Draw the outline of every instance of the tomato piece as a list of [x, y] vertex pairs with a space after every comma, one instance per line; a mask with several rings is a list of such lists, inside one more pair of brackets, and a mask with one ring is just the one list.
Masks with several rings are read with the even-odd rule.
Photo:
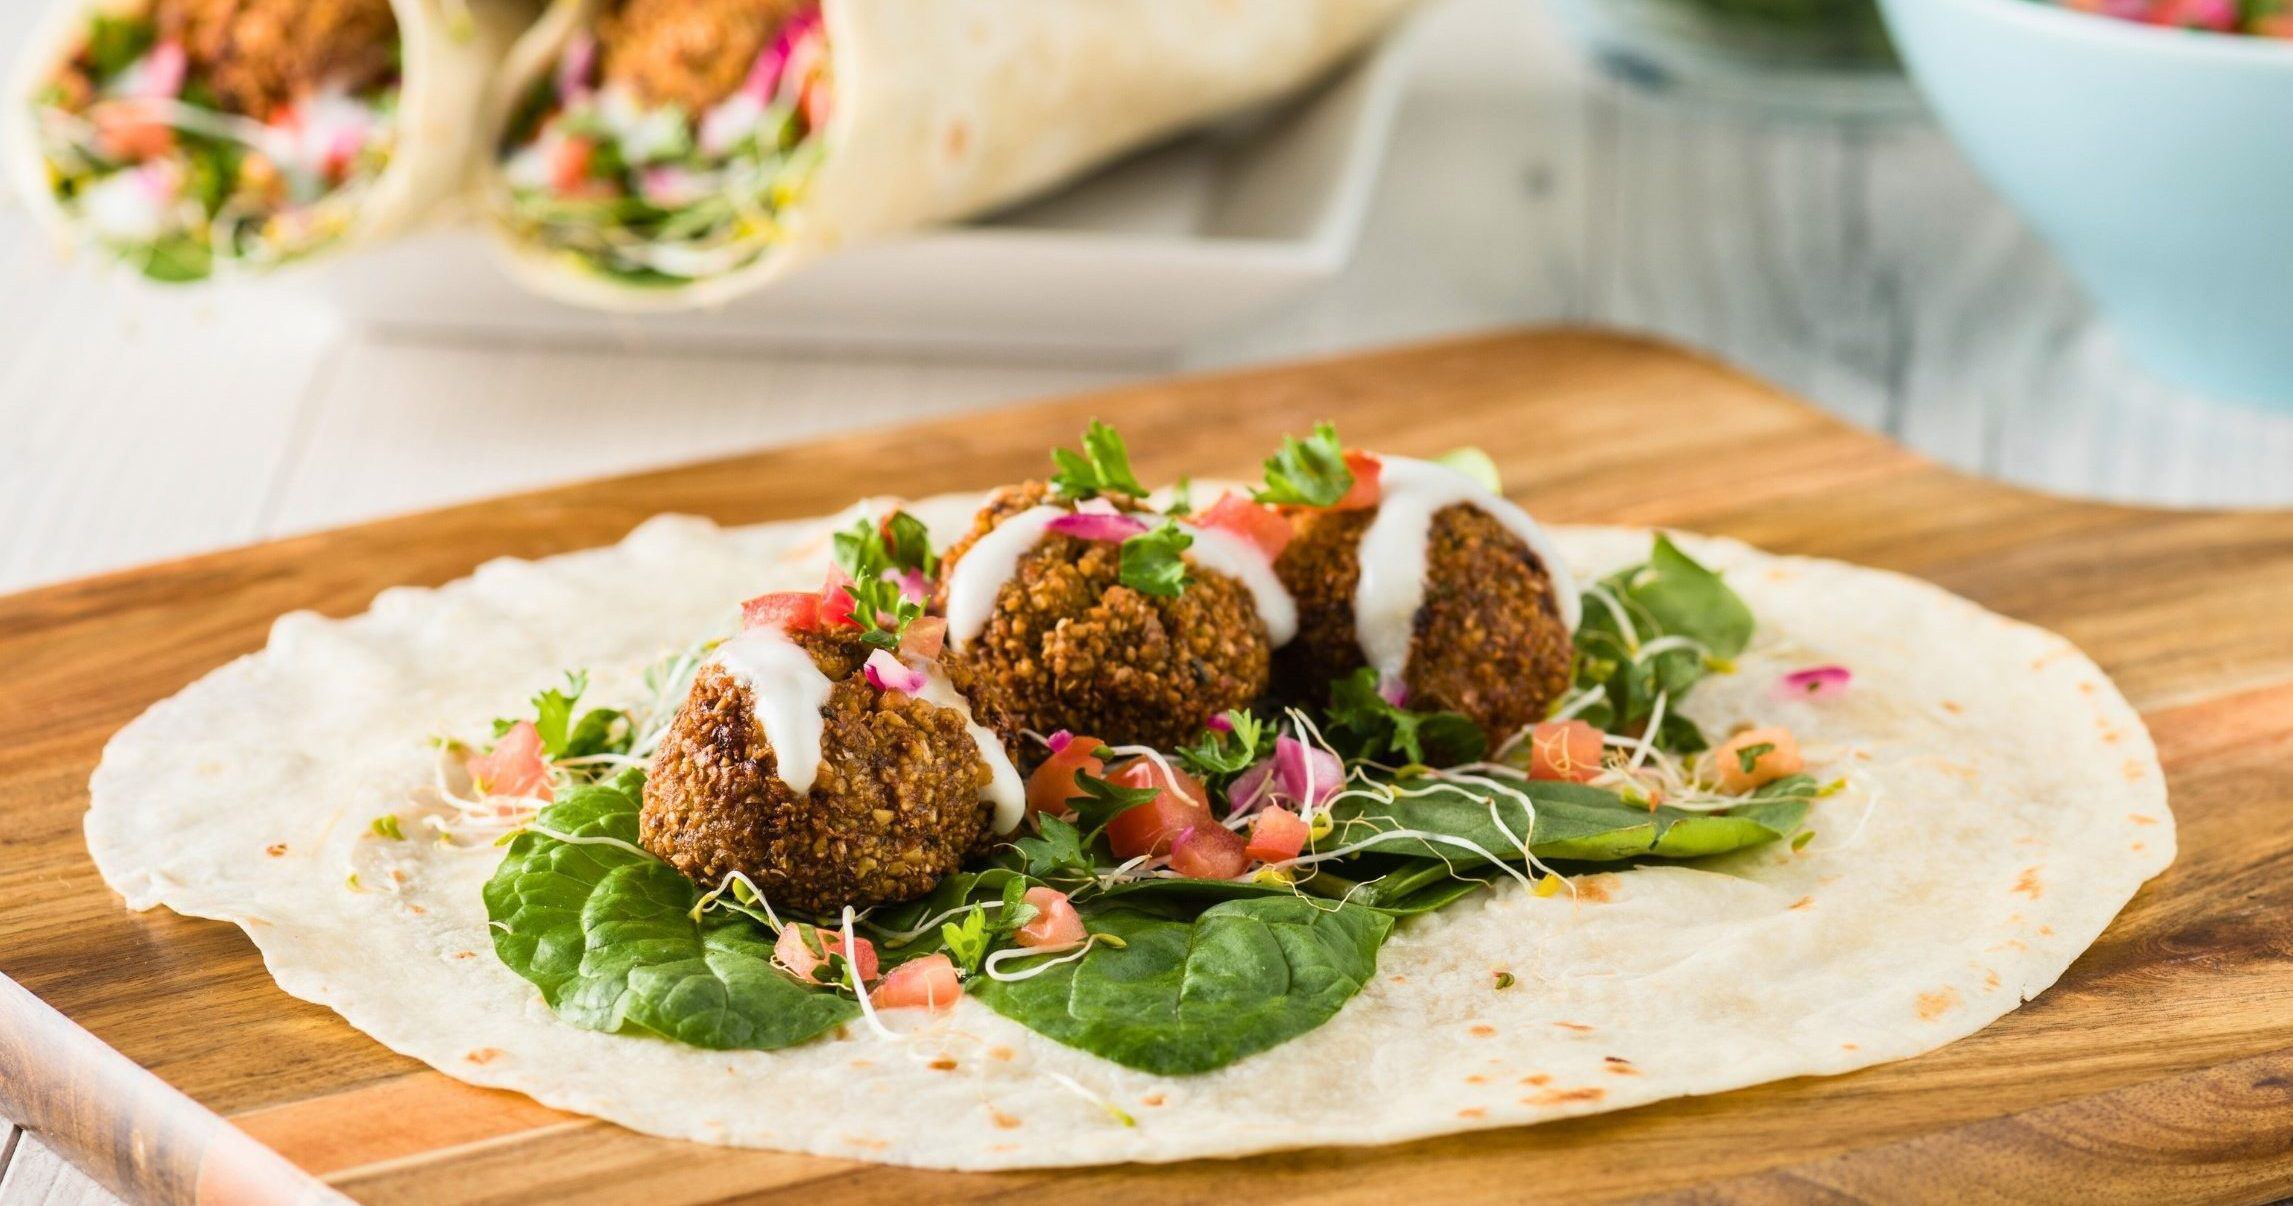
[[831, 566], [824, 586], [820, 594], [820, 623], [822, 627], [831, 628], [839, 627], [856, 628], [859, 624], [854, 618], [856, 599], [851, 587], [853, 579], [839, 566]]
[[1085, 940], [1086, 932], [1082, 920], [1065, 893], [1049, 887], [1038, 886], [1027, 890], [1022, 899], [1039, 911], [1034, 918], [1014, 932], [1014, 940], [1019, 946], [1042, 949], [1056, 949], [1074, 946]]
[[550, 163], [551, 179], [554, 190], [561, 195], [573, 195], [580, 191], [587, 178], [596, 150], [596, 144], [590, 139], [578, 136], [567, 136], [556, 147]]
[[1253, 544], [1271, 561], [1279, 556], [1293, 535], [1292, 523], [1276, 509], [1231, 491], [1221, 495], [1218, 501], [1191, 521], [1195, 526], [1227, 530]]
[[871, 1004], [880, 1009], [919, 1007], [938, 1009], [951, 1007], [964, 993], [952, 960], [946, 954], [932, 954], [903, 963], [886, 973], [881, 983], [870, 995]]
[[1253, 820], [1250, 836], [1245, 852], [1250, 859], [1266, 862], [1279, 862], [1298, 857], [1309, 837], [1309, 827], [1297, 813], [1283, 807], [1271, 806], [1259, 812]]
[[173, 150], [176, 141], [174, 129], [165, 123], [108, 106], [96, 110], [92, 115], [96, 126], [99, 147], [106, 158], [124, 162], [139, 162], [161, 156]]
[[489, 796], [524, 796], [552, 800], [549, 765], [543, 756], [541, 739], [533, 722], [520, 721], [500, 737], [488, 753], [469, 756], [464, 765], [478, 791]]
[[[841, 955], [845, 951], [843, 935], [840, 931], [797, 923], [782, 927], [775, 944], [775, 961], [801, 979], [814, 982], [827, 982], [819, 976], [828, 956]], [[855, 937], [855, 954], [852, 959], [863, 982], [876, 980], [878, 972], [878, 957], [869, 939]], [[820, 953], [814, 953], [816, 944]]]
[[1155, 798], [1116, 815], [1105, 828], [1114, 854], [1125, 859], [1149, 854], [1159, 855], [1171, 852], [1175, 840], [1190, 828], [1216, 825], [1207, 808], [1208, 793], [1200, 781], [1180, 770], [1167, 773], [1152, 759], [1134, 760], [1104, 776], [1107, 782], [1128, 788], [1158, 788]]
[[1804, 764], [1796, 739], [1788, 729], [1778, 726], [1749, 729], [1727, 740], [1713, 754], [1714, 766], [1721, 788], [1732, 793], [1748, 792], [1771, 781], [1800, 771]]
[[942, 617], [924, 616], [911, 622], [902, 635], [899, 649], [902, 655], [936, 661], [942, 649], [948, 624]]
[[1529, 740], [1529, 775], [1530, 779], [1578, 782], [1588, 782], [1602, 771], [1603, 734], [1588, 722], [1573, 720], [1539, 723], [1533, 726]]
[[1173, 842], [1170, 854], [1170, 868], [1185, 876], [1203, 879], [1226, 880], [1237, 878], [1247, 870], [1250, 860], [1244, 840], [1240, 835], [1206, 818], [1183, 832]]
[[821, 596], [813, 592], [773, 592], [748, 600], [742, 604], [742, 630], [774, 625], [789, 633], [813, 630], [821, 626]]
[[1371, 454], [1357, 450], [1349, 450], [1344, 455], [1345, 464], [1353, 476], [1353, 484], [1346, 494], [1336, 503], [1333, 509], [1343, 510], [1372, 508], [1378, 506], [1382, 497], [1381, 479], [1382, 465], [1378, 458]]
[[1030, 775], [1027, 786], [1027, 807], [1030, 814], [1042, 813], [1064, 818], [1072, 813], [1068, 801], [1084, 793], [1077, 778], [1084, 773], [1096, 778], [1104, 774], [1104, 761], [1093, 754], [1104, 744], [1093, 737], [1073, 737]]

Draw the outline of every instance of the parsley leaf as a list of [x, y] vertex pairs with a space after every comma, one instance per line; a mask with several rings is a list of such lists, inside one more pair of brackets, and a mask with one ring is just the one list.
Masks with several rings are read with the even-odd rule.
[[1037, 817], [1041, 836], [1017, 838], [1012, 844], [1018, 853], [1020, 865], [1017, 869], [1025, 875], [1042, 880], [1067, 879], [1090, 876], [1093, 864], [1080, 830], [1066, 820], [1045, 814]]
[[1182, 477], [1172, 489], [1171, 502], [1163, 509], [1166, 515], [1177, 517], [1190, 515], [1193, 511], [1191, 478]]
[[1278, 453], [1264, 462], [1266, 487], [1252, 495], [1260, 503], [1329, 507], [1341, 501], [1353, 486], [1354, 476], [1345, 463], [1344, 452], [1332, 423], [1318, 424], [1306, 441], [1286, 436]]
[[908, 626], [924, 614], [924, 604], [905, 597], [898, 582], [889, 579], [876, 578], [852, 582], [845, 588], [854, 600], [852, 617], [861, 630], [859, 639], [869, 645], [889, 651], [897, 650]]
[[1137, 480], [1129, 464], [1126, 444], [1115, 429], [1094, 419], [1084, 433], [1081, 453], [1066, 449], [1055, 449], [1052, 455], [1059, 472], [1052, 477], [1051, 484], [1062, 494], [1074, 499], [1083, 499], [1109, 492], [1143, 497], [1148, 492]]
[[[551, 687], [531, 699], [536, 712], [534, 723], [544, 756], [551, 761], [609, 753], [626, 752], [634, 736], [626, 713], [618, 709], [593, 709], [575, 718], [575, 707], [589, 685], [585, 671], [568, 672], [564, 689]], [[516, 725], [515, 718], [497, 718], [492, 725], [497, 739]]]
[[1086, 833], [1094, 835], [1115, 817], [1133, 808], [1148, 804], [1161, 794], [1161, 788], [1152, 786], [1134, 788], [1116, 784], [1088, 774], [1077, 774], [1076, 783], [1083, 794], [1069, 798], [1067, 804]]
[[1487, 749], [1487, 736], [1476, 723], [1460, 713], [1445, 711], [1415, 711], [1390, 703], [1378, 693], [1378, 672], [1370, 666], [1333, 682], [1325, 734], [1342, 756], [1377, 760], [1396, 755], [1426, 766], [1447, 766], [1479, 759]]
[[1754, 772], [1759, 759], [1763, 756], [1774, 751], [1776, 747], [1773, 742], [1762, 742], [1743, 747], [1735, 752], [1740, 771], [1746, 775]]
[[923, 603], [906, 597], [899, 579], [913, 570], [930, 579], [939, 569], [939, 560], [930, 547], [929, 533], [921, 521], [903, 511], [896, 511], [879, 523], [864, 516], [833, 536], [835, 562], [852, 580], [845, 588], [853, 600], [852, 614], [862, 641], [877, 648], [896, 650], [908, 625], [925, 614]]
[[1144, 595], [1177, 598], [1192, 582], [1180, 553], [1192, 545], [1194, 539], [1179, 528], [1175, 521], [1167, 520], [1159, 527], [1127, 539], [1121, 544], [1119, 577], [1122, 584]]
[[1182, 765], [1207, 779], [1239, 774], [1272, 751], [1276, 731], [1244, 708], [1222, 713], [1230, 726], [1230, 731], [1206, 728], [1196, 744], [1179, 748], [1174, 752]]

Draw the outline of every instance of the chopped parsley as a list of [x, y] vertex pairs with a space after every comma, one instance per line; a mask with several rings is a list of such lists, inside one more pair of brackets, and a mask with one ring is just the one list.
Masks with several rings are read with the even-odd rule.
[[1230, 728], [1229, 732], [1207, 727], [1196, 744], [1181, 747], [1174, 752], [1184, 767], [1209, 780], [1239, 774], [1273, 751], [1277, 731], [1243, 708], [1222, 713]]
[[895, 511], [880, 523], [863, 517], [833, 536], [834, 560], [852, 580], [845, 588], [853, 600], [852, 616], [864, 643], [887, 650], [896, 650], [908, 626], [925, 613], [923, 602], [907, 597], [901, 580], [913, 572], [931, 580], [939, 569], [939, 557], [931, 550], [929, 534], [922, 522], [904, 511]]
[[1286, 435], [1279, 451], [1264, 463], [1266, 487], [1252, 495], [1260, 503], [1322, 507], [1335, 506], [1351, 490], [1355, 477], [1347, 465], [1334, 425], [1322, 422], [1304, 442]]
[[1178, 527], [1175, 521], [1166, 520], [1161, 526], [1127, 539], [1121, 544], [1119, 577], [1122, 584], [1144, 595], [1160, 597], [1178, 597], [1192, 582], [1181, 554], [1193, 544], [1193, 538]]
[[1059, 471], [1051, 478], [1052, 487], [1071, 499], [1087, 499], [1102, 493], [1116, 493], [1142, 498], [1148, 491], [1138, 481], [1130, 467], [1126, 444], [1116, 429], [1094, 419], [1082, 437], [1082, 453], [1063, 448], [1053, 450], [1052, 456]]
[[1753, 774], [1760, 758], [1776, 749], [1775, 743], [1770, 742], [1762, 742], [1743, 747], [1736, 751], [1736, 758], [1740, 771], [1745, 774]]

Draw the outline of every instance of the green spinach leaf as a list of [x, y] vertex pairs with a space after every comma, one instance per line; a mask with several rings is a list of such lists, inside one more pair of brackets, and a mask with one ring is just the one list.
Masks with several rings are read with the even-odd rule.
[[[1365, 848], [1370, 851], [1444, 860], [1470, 875], [1479, 856], [1466, 846], [1399, 833], [1410, 829], [1464, 840], [1508, 862], [1518, 860], [1521, 837], [1539, 859], [1605, 862], [1641, 857], [1699, 858], [1788, 837], [1803, 820], [1816, 786], [1803, 775], [1772, 783], [1741, 806], [1720, 815], [1631, 805], [1611, 792], [1574, 783], [1505, 780], [1506, 792], [1470, 783], [1412, 778], [1401, 781], [1414, 793], [1389, 802], [1359, 799], [1340, 800], [1332, 809], [1335, 828], [1324, 844], [1332, 848], [1375, 839], [1382, 832], [1396, 835]], [[1524, 792], [1534, 804], [1534, 831], [1528, 809], [1514, 794]]]
[[808, 1040], [859, 1015], [857, 1003], [832, 992], [804, 985], [772, 964], [773, 940], [767, 932], [741, 913], [691, 915], [699, 897], [694, 885], [666, 862], [635, 849], [643, 774], [632, 770], [613, 782], [578, 788], [536, 816], [537, 827], [574, 838], [606, 838], [612, 842], [570, 842], [529, 829], [515, 838], [483, 893], [499, 958], [535, 985], [560, 1016], [578, 1027], [611, 1032], [646, 1032], [709, 1049], [773, 1049]]
[[1392, 918], [1369, 909], [1283, 896], [1218, 902], [1190, 921], [1145, 909], [1109, 906], [1085, 914], [1090, 930], [1119, 937], [1124, 946], [1097, 945], [1084, 957], [1024, 980], [987, 982], [976, 994], [988, 1007], [1056, 1041], [1144, 1071], [1173, 1076], [1203, 1073], [1278, 1045], [1327, 1022], [1374, 975], [1377, 951], [1393, 926]]

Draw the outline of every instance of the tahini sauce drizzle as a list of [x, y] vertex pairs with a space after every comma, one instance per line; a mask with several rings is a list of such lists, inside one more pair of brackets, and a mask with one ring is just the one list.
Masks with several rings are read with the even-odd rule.
[[1430, 461], [1381, 456], [1379, 509], [1358, 546], [1360, 573], [1354, 600], [1356, 632], [1366, 661], [1384, 677], [1399, 680], [1406, 667], [1417, 613], [1423, 604], [1432, 518], [1442, 509], [1462, 502], [1481, 509], [1524, 542], [1542, 563], [1553, 587], [1561, 620], [1573, 632], [1581, 617], [1581, 598], [1557, 547], [1529, 515], [1507, 500], [1487, 490], [1465, 474]]
[[718, 647], [713, 661], [749, 691], [756, 719], [774, 753], [779, 778], [792, 792], [808, 793], [816, 781], [821, 761], [825, 727], [822, 712], [828, 701], [832, 685], [805, 650], [788, 640], [779, 627], [763, 626], [745, 630]]
[[[950, 647], [959, 648], [978, 636], [993, 613], [995, 599], [1002, 586], [1016, 575], [1018, 561], [1042, 539], [1050, 523], [1068, 512], [1049, 505], [1036, 507], [1005, 519], [959, 558], [949, 576], [946, 611]], [[1284, 645], [1295, 635], [1297, 623], [1295, 603], [1275, 575], [1267, 557], [1231, 532], [1185, 525], [1194, 542], [1185, 554], [1201, 567], [1233, 577], [1246, 587], [1274, 646]]]
[[996, 834], [1010, 833], [1018, 827], [1024, 816], [1026, 792], [1023, 781], [996, 733], [974, 720], [967, 702], [953, 687], [936, 662], [918, 660], [909, 664], [926, 674], [925, 685], [915, 694], [918, 699], [956, 712], [962, 716], [981, 758], [991, 770], [991, 781], [979, 794], [994, 805], [993, 828]]

